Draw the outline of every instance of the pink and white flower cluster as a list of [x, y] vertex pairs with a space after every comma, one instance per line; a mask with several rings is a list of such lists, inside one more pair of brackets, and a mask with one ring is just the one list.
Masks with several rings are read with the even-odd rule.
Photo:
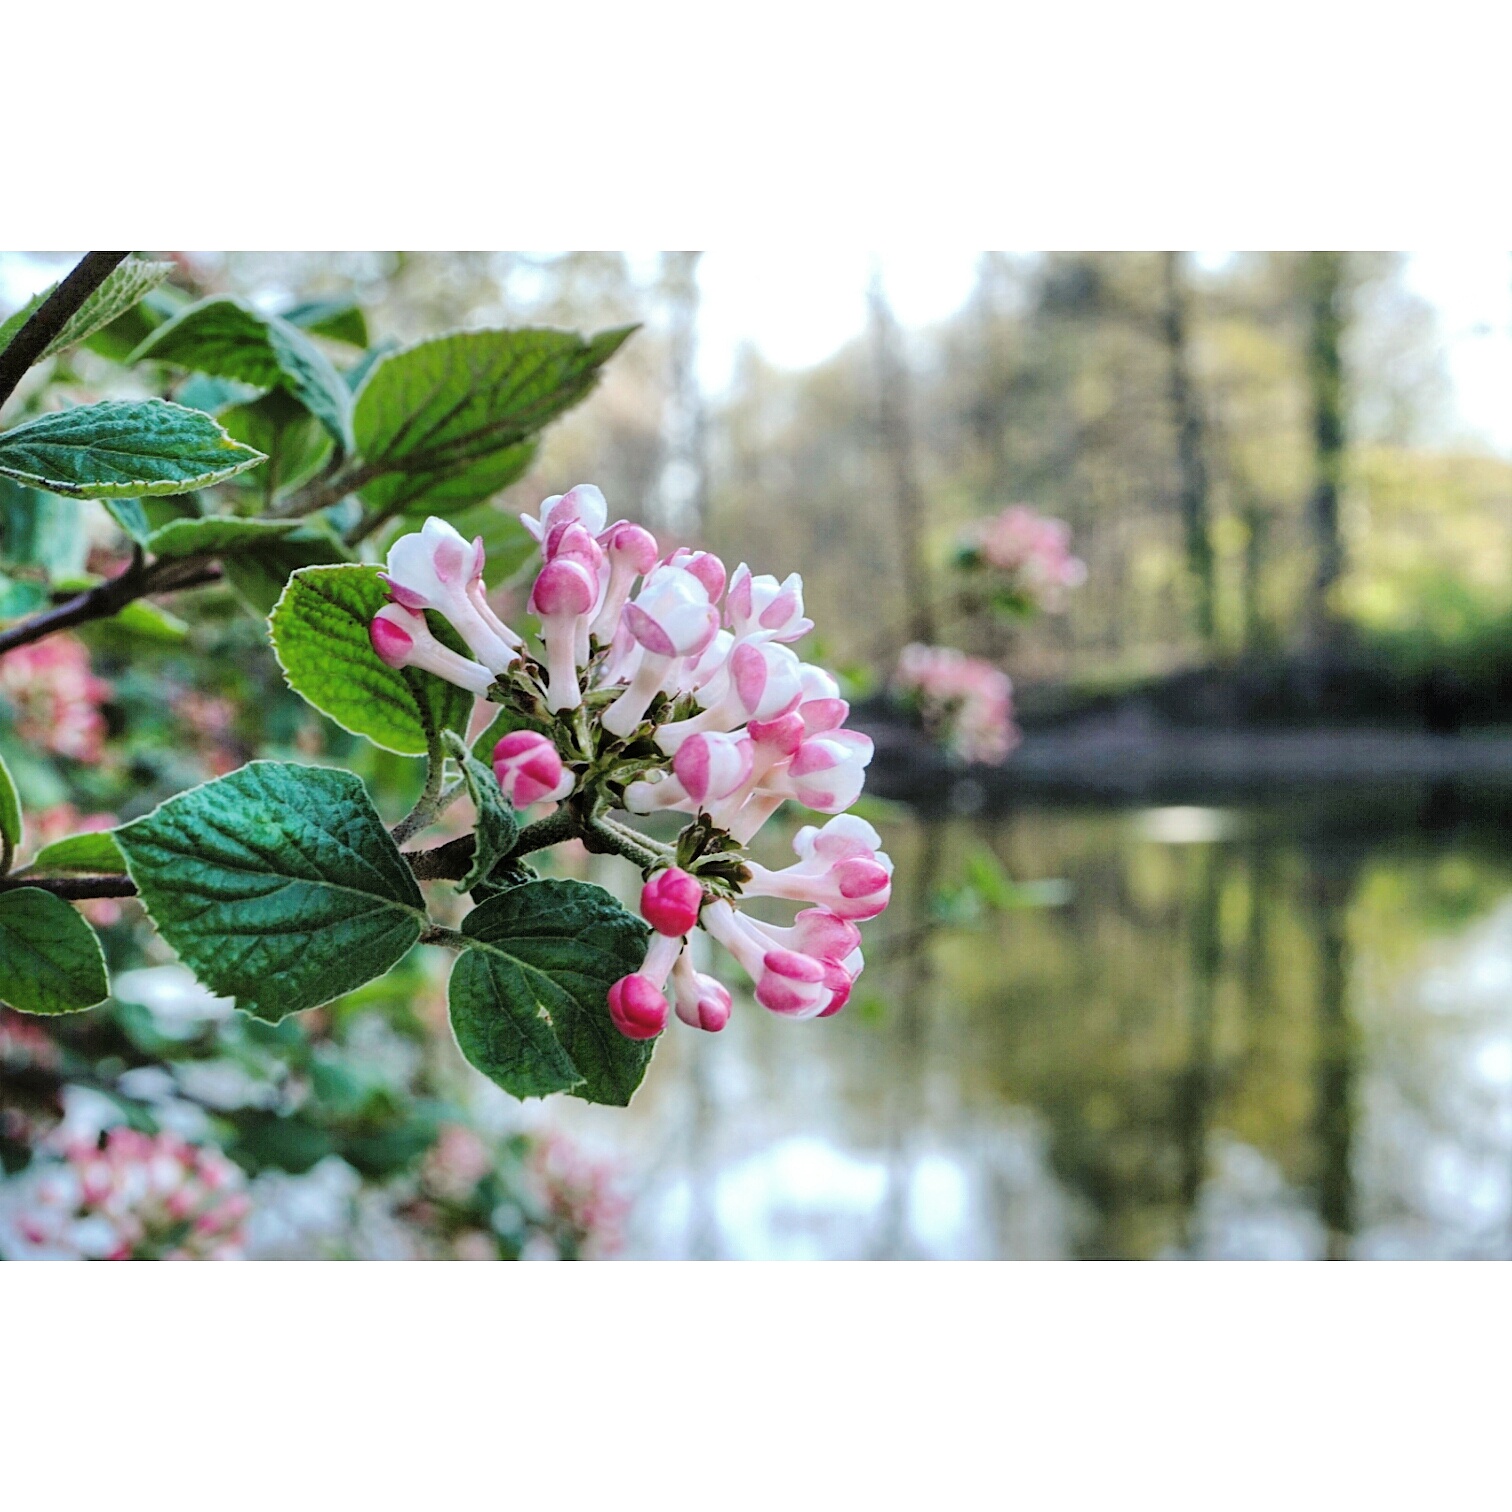
[[1049, 612], [1059, 612], [1065, 608], [1067, 591], [1080, 586], [1088, 574], [1084, 563], [1070, 552], [1071, 530], [1063, 521], [1038, 514], [1027, 506], [1018, 503], [975, 525], [961, 543], [969, 564], [985, 566], [1008, 577], [1010, 590], [1025, 599], [1029, 605]]
[[926, 729], [963, 760], [994, 764], [1003, 761], [1019, 742], [1019, 733], [1012, 719], [1012, 685], [1008, 676], [989, 662], [950, 647], [928, 646], [915, 643], [904, 648], [893, 681], [894, 690], [916, 709]]
[[229, 1260], [243, 1257], [243, 1226], [250, 1207], [241, 1171], [216, 1150], [195, 1146], [168, 1132], [152, 1136], [122, 1126], [106, 1132], [102, 1145], [89, 1138], [69, 1142], [56, 1160], [43, 1163], [27, 1185], [27, 1203], [13, 1221], [18, 1236], [42, 1257], [102, 1260]]
[[[544, 557], [527, 605], [540, 624], [540, 654], [493, 615], [482, 589], [483, 548], [435, 517], [389, 550], [386, 578], [392, 600], [372, 623], [372, 644], [390, 666], [416, 665], [515, 708], [529, 703], [541, 728], [517, 730], [500, 740], [493, 755], [497, 780], [516, 805], [569, 798], [588, 770], [613, 772], [618, 751], [625, 759], [613, 801], [635, 815], [675, 811], [727, 835], [738, 847], [705, 851], [682, 866], [651, 866], [641, 911], [655, 933], [642, 969], [615, 984], [608, 1001], [616, 1025], [631, 1038], [651, 1038], [667, 1024], [669, 994], [678, 1017], [693, 1026], [718, 1031], [731, 1015], [728, 990], [692, 965], [685, 938], [699, 925], [726, 946], [753, 978], [757, 1000], [774, 1012], [802, 1019], [830, 1014], [842, 1007], [862, 966], [856, 922], [881, 913], [889, 897], [891, 866], [872, 827], [846, 812], [860, 795], [873, 747], [868, 736], [843, 728], [850, 710], [834, 677], [790, 648], [814, 626], [804, 614], [802, 578], [753, 574], [744, 563], [731, 574], [714, 554], [681, 547], [663, 556], [651, 533], [631, 522], [609, 522], [604, 495], [582, 484], [522, 517]], [[777, 872], [746, 863], [742, 849], [787, 799], [832, 818], [821, 828], [804, 828], [795, 842], [799, 863]], [[740, 895], [807, 902], [791, 929], [756, 923], [733, 906]], [[441, 612], [471, 651], [471, 660], [438, 643], [425, 622], [425, 609]]]

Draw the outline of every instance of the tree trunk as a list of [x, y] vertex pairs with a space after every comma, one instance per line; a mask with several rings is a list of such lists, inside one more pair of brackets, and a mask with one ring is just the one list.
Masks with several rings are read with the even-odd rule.
[[1331, 593], [1344, 568], [1344, 551], [1339, 522], [1339, 500], [1346, 441], [1345, 436], [1342, 347], [1345, 320], [1343, 286], [1346, 256], [1343, 252], [1309, 251], [1303, 258], [1303, 283], [1308, 320], [1307, 372], [1311, 405], [1314, 453], [1314, 484], [1308, 507], [1308, 521], [1314, 544], [1315, 564], [1308, 606], [1308, 635], [1315, 648], [1326, 649], [1337, 641], [1340, 626], [1331, 605]]
[[931, 645], [936, 635], [925, 541], [925, 506], [917, 479], [909, 403], [908, 373], [902, 358], [900, 335], [878, 274], [870, 285], [869, 298], [878, 393], [878, 419], [881, 444], [888, 469], [898, 525], [903, 584], [907, 600], [907, 625], [909, 639]]
[[1213, 651], [1216, 635], [1214, 554], [1211, 533], [1211, 501], [1203, 421], [1191, 374], [1188, 303], [1182, 252], [1170, 251], [1163, 253], [1165, 298], [1162, 329], [1169, 361], [1169, 390], [1176, 430], [1179, 476], [1179, 499], [1187, 563], [1195, 594], [1194, 621], [1205, 650]]

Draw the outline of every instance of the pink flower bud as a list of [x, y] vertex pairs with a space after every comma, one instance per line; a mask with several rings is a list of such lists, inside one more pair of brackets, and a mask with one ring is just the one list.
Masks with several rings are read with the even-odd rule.
[[629, 631], [646, 650], [656, 655], [670, 658], [701, 655], [718, 631], [718, 615], [702, 582], [692, 573], [666, 566], [653, 574], [635, 600], [625, 606], [624, 615]]
[[714, 977], [695, 971], [688, 953], [684, 952], [673, 969], [674, 1007], [679, 1020], [691, 1026], [709, 1032], [718, 1032], [726, 1026], [731, 1015], [732, 1003], [730, 993]]
[[855, 804], [864, 784], [864, 770], [872, 758], [874, 747], [870, 738], [856, 732], [836, 730], [806, 740], [783, 772], [786, 790], [801, 804], [824, 813], [837, 813]]
[[633, 1040], [653, 1039], [665, 1029], [668, 1015], [668, 1004], [660, 988], [642, 974], [631, 974], [619, 979], [608, 991], [608, 1005], [612, 1022], [622, 1035]]
[[498, 741], [493, 751], [493, 768], [501, 789], [513, 806], [523, 808], [540, 801], [558, 801], [569, 795], [575, 785], [572, 774], [565, 771], [560, 755], [547, 737], [535, 731], [521, 730], [508, 733]]
[[643, 528], [630, 522], [620, 522], [611, 526], [598, 539], [609, 564], [609, 577], [601, 605], [591, 627], [591, 634], [602, 642], [609, 642], [617, 629], [624, 606], [636, 577], [650, 572], [656, 560], [658, 547], [654, 536]]
[[736, 733], [716, 732], [691, 738], [680, 746], [673, 760], [674, 773], [692, 800], [701, 805], [727, 797], [746, 781], [752, 770], [754, 751], [751, 740]]
[[727, 575], [723, 563], [712, 553], [679, 546], [667, 559], [667, 565], [690, 572], [704, 587], [711, 603], [716, 603], [724, 592]]
[[685, 936], [696, 926], [703, 899], [702, 888], [695, 877], [676, 867], [669, 867], [656, 872], [644, 885], [640, 901], [640, 913], [660, 935], [675, 937]]
[[705, 809], [712, 811], [718, 803], [741, 790], [751, 779], [755, 754], [753, 743], [742, 734], [714, 733], [689, 738], [678, 750], [671, 774], [660, 774], [659, 780], [633, 782], [626, 788], [625, 805], [636, 814], [673, 809], [695, 814]]
[[547, 708], [553, 712], [576, 707], [582, 701], [577, 677], [578, 655], [586, 638], [586, 617], [591, 614], [598, 598], [598, 584], [595, 574], [575, 557], [560, 556], [546, 563], [535, 581], [528, 607], [541, 621], [548, 671]]
[[431, 516], [420, 531], [400, 536], [389, 549], [386, 573], [381, 574], [393, 601], [410, 610], [434, 609], [448, 619], [477, 659], [496, 673], [505, 671], [518, 656], [519, 637], [501, 623], [486, 603], [481, 584], [484, 556], [481, 537], [469, 543], [447, 522]]
[[830, 1008], [840, 988], [848, 998], [851, 976], [842, 977], [840, 971], [859, 944], [859, 933], [851, 923], [819, 909], [801, 911], [792, 928], [785, 929], [752, 920], [721, 899], [705, 908], [702, 921], [706, 930], [725, 946], [754, 980], [756, 1001], [773, 1012], [792, 1018], [816, 1018]]
[[664, 725], [657, 733], [657, 742], [665, 752], [675, 753], [683, 741], [698, 733], [733, 730], [750, 720], [769, 721], [795, 708], [803, 693], [801, 663], [789, 648], [776, 644], [735, 640], [724, 671], [712, 677], [696, 696], [704, 711], [688, 719]]
[[543, 546], [543, 560], [548, 563], [559, 560], [576, 561], [596, 577], [605, 563], [605, 555], [598, 541], [579, 521], [568, 521], [553, 526]]
[[485, 695], [494, 682], [494, 674], [486, 666], [468, 659], [442, 645], [431, 633], [423, 615], [394, 603], [381, 609], [370, 624], [370, 638], [376, 654], [390, 667], [414, 666], [437, 675], [479, 696]]
[[536, 516], [521, 514], [520, 519], [528, 531], [538, 542], [543, 541], [554, 525], [578, 520], [594, 537], [603, 531], [607, 518], [607, 504], [601, 491], [593, 485], [577, 485], [565, 494], [552, 496], [543, 501]]
[[813, 629], [813, 622], [803, 616], [803, 587], [801, 577], [796, 573], [790, 574], [781, 584], [771, 575], [754, 576], [743, 562], [731, 580], [726, 605], [727, 621], [738, 637], [758, 636], [784, 642], [796, 641]]

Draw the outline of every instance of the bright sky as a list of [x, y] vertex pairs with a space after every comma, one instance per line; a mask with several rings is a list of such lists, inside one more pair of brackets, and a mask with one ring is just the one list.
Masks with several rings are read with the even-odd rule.
[[[727, 384], [740, 342], [751, 340], [771, 361], [799, 368], [824, 359], [865, 327], [865, 294], [874, 260], [878, 260], [895, 313], [904, 325], [928, 324], [955, 312], [970, 294], [978, 254], [970, 251], [829, 251], [802, 246], [789, 253], [709, 251], [701, 262], [703, 305], [700, 369], [706, 388], [716, 393]], [[1490, 250], [1411, 253], [1408, 271], [1409, 284], [1438, 308], [1463, 439], [1479, 439], [1512, 457], [1512, 253]], [[1220, 262], [1228, 253], [1199, 253], [1203, 261]]]

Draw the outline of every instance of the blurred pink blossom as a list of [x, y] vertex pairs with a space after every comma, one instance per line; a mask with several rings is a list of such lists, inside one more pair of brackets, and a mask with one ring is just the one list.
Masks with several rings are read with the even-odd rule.
[[630, 1203], [616, 1183], [616, 1172], [610, 1164], [588, 1157], [574, 1141], [559, 1133], [546, 1132], [536, 1138], [527, 1162], [548, 1210], [585, 1257], [596, 1258], [614, 1254], [622, 1244], [622, 1228]]
[[933, 647], [915, 643], [903, 649], [893, 681], [894, 689], [917, 710], [926, 728], [963, 760], [995, 764], [1003, 761], [1019, 742], [1020, 735], [1012, 720], [1012, 686], [1008, 676], [990, 663], [950, 647]]
[[27, 1200], [13, 1219], [14, 1232], [41, 1258], [195, 1260], [227, 1260], [243, 1258], [243, 1224], [250, 1206], [241, 1172], [217, 1150], [193, 1146], [170, 1132], [153, 1136], [119, 1126], [106, 1132], [101, 1143], [91, 1139], [70, 1141], [53, 1160], [44, 1159], [32, 1168], [24, 1185]]
[[969, 557], [1010, 578], [1010, 588], [1041, 610], [1058, 613], [1066, 607], [1066, 591], [1079, 586], [1086, 580], [1086, 565], [1070, 552], [1071, 530], [1063, 521], [1041, 515], [1025, 505], [1016, 504], [975, 525], [962, 543]]
[[81, 642], [68, 634], [59, 634], [9, 652], [0, 658], [0, 692], [11, 705], [16, 735], [54, 754], [92, 763], [100, 759], [107, 726], [100, 707], [113, 693], [109, 683], [91, 673], [87, 651]]

